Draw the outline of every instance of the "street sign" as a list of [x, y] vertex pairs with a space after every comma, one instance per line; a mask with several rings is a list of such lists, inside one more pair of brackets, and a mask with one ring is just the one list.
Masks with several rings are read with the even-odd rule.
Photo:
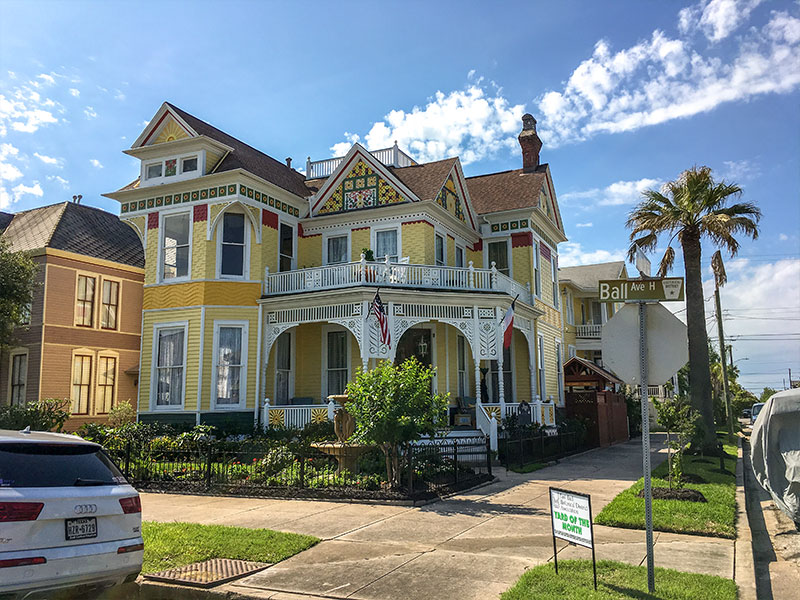
[[671, 278], [635, 279], [599, 280], [600, 302], [651, 301], [684, 301], [684, 283], [683, 278], [673, 277]]
[[[686, 325], [661, 304], [647, 304], [647, 352], [648, 380], [655, 385], [661, 385], [671, 378], [688, 360], [688, 338]], [[610, 369], [627, 384], [637, 385], [641, 382], [639, 337], [639, 321], [638, 306], [626, 303], [603, 327], [601, 333], [601, 345], [604, 368]]]
[[573, 544], [577, 544], [592, 549], [592, 555], [594, 579], [594, 589], [597, 590], [597, 581], [595, 552], [593, 542], [593, 533], [591, 503], [591, 499], [589, 495], [551, 487], [549, 488], [555, 572], [558, 573], [556, 538], [562, 539]]

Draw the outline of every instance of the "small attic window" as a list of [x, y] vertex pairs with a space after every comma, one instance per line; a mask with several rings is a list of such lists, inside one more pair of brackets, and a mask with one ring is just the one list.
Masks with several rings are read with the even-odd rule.
[[146, 175], [147, 179], [157, 178], [162, 176], [162, 166], [163, 166], [161, 162], [148, 165], [146, 169]]
[[182, 159], [182, 165], [181, 172], [184, 173], [194, 171], [196, 171], [198, 167], [198, 160], [196, 156], [192, 157]]

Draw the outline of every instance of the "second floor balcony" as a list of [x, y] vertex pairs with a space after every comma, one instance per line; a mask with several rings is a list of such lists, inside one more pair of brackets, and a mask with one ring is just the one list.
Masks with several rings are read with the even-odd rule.
[[271, 296], [363, 286], [433, 290], [504, 293], [533, 306], [533, 296], [529, 287], [501, 273], [493, 266], [489, 269], [475, 268], [471, 261], [467, 267], [436, 266], [390, 262], [369, 262], [362, 259], [361, 261], [272, 273], [266, 270], [262, 290], [263, 296]]
[[576, 334], [578, 338], [601, 339], [602, 324], [586, 323], [588, 324], [576, 325]]

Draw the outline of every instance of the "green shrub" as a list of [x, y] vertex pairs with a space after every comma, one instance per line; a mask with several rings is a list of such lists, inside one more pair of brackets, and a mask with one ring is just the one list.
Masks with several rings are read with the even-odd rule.
[[21, 430], [28, 427], [36, 431], [61, 431], [64, 424], [70, 415], [69, 408], [71, 402], [67, 399], [49, 398], [22, 404], [0, 406], [0, 429]]
[[108, 418], [108, 424], [112, 427], [117, 427], [128, 423], [132, 423], [136, 421], [136, 411], [129, 400], [120, 402], [110, 410]]

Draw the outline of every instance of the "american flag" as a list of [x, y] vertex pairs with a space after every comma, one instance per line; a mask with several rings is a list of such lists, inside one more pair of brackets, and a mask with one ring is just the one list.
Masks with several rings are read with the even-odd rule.
[[381, 300], [379, 295], [379, 291], [377, 291], [371, 305], [371, 309], [377, 318], [381, 333], [381, 342], [390, 347], [391, 345], [391, 337], [388, 324], [388, 320], [385, 306]]

